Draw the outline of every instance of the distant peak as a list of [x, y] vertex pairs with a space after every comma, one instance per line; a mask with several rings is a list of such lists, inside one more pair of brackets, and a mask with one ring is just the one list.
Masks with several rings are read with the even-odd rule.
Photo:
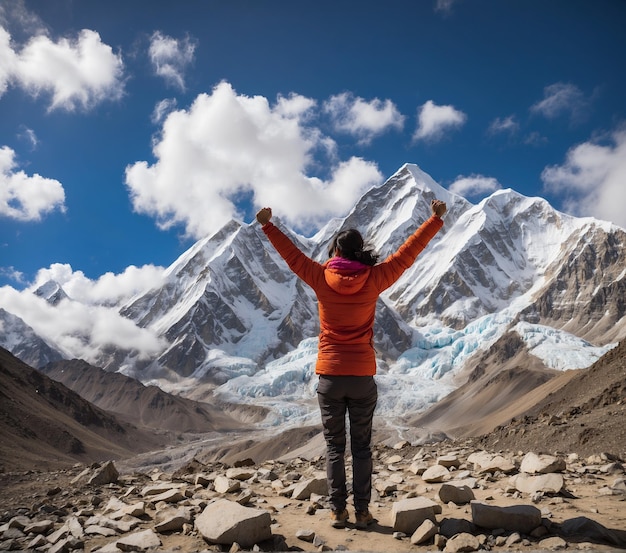
[[37, 288], [34, 292], [35, 295], [44, 299], [53, 305], [57, 304], [63, 299], [69, 298], [61, 285], [56, 280], [49, 280]]

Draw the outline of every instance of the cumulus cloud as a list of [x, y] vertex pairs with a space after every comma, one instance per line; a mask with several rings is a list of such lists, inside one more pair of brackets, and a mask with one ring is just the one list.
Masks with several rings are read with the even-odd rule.
[[30, 289], [34, 290], [51, 280], [57, 282], [71, 298], [84, 304], [95, 305], [106, 305], [123, 303], [138, 293], [163, 285], [164, 268], [152, 265], [137, 267], [132, 265], [126, 268], [123, 273], [117, 274], [107, 272], [96, 280], [92, 280], [85, 276], [82, 271], [74, 271], [69, 264], [54, 263], [48, 268], [44, 268], [39, 270]]
[[510, 116], [503, 118], [497, 118], [493, 120], [489, 126], [488, 130], [488, 134], [494, 135], [499, 134], [515, 134], [519, 129], [519, 124], [514, 116], [510, 114]]
[[489, 194], [502, 188], [499, 182], [493, 177], [488, 177], [481, 175], [471, 175], [469, 176], [459, 176], [449, 187], [450, 191], [465, 197]]
[[330, 115], [336, 130], [354, 135], [359, 138], [361, 142], [368, 143], [375, 137], [390, 129], [402, 130], [404, 118], [390, 99], [383, 101], [377, 98], [368, 102], [362, 98], [356, 97], [349, 93], [343, 93], [331, 97], [324, 105], [324, 111]]
[[441, 139], [448, 130], [460, 127], [465, 123], [467, 116], [462, 112], [449, 105], [437, 105], [433, 102], [429, 100], [419, 108], [418, 115], [418, 126], [414, 136], [414, 140], [436, 141]]
[[99, 350], [106, 347], [117, 347], [136, 352], [140, 358], [147, 358], [162, 351], [164, 344], [155, 333], [148, 329], [139, 328], [131, 321], [121, 316], [115, 309], [98, 305], [88, 305], [72, 300], [63, 300], [54, 307], [44, 299], [26, 291], [18, 291], [8, 286], [0, 287], [0, 304], [7, 311], [21, 318], [43, 339], [56, 346], [69, 358], [80, 358], [90, 362], [96, 362]]
[[330, 217], [345, 214], [365, 190], [382, 181], [382, 176], [375, 164], [356, 157], [343, 161], [329, 163], [325, 177], [308, 175], [306, 171], [321, 170], [314, 163], [314, 154], [321, 150], [332, 154], [335, 143], [310, 124], [314, 101], [295, 94], [279, 98], [273, 106], [262, 96], [251, 97], [237, 94], [228, 82], [222, 82], [213, 89], [212, 93], [199, 95], [188, 110], [172, 111], [165, 120], [161, 132], [152, 149], [157, 162], [151, 165], [146, 161], [137, 162], [126, 168], [126, 181], [135, 211], [155, 216], [161, 229], [182, 223], [190, 237], [199, 238], [216, 231], [233, 217], [243, 218], [238, 206], [238, 198], [249, 197], [255, 207], [271, 206], [275, 213], [300, 230], [310, 230]]
[[[120, 315], [115, 307], [108, 307], [129, 299], [139, 292], [162, 284], [164, 269], [150, 265], [142, 267], [129, 267], [121, 274], [108, 273], [93, 282], [80, 271], [73, 271], [70, 265], [56, 264], [39, 271], [32, 286], [20, 292], [8, 286], [0, 287], [0, 304], [6, 310], [24, 320], [39, 335], [50, 343], [58, 346], [66, 356], [80, 358], [96, 363], [100, 348], [115, 347], [137, 352], [140, 357], [148, 357], [159, 353], [166, 346], [153, 330], [137, 327], [134, 322]], [[49, 280], [54, 280], [61, 285], [69, 297], [54, 306], [32, 292]]]
[[119, 99], [123, 93], [123, 63], [120, 55], [114, 53], [111, 47], [103, 43], [98, 33], [91, 30], [82, 30], [75, 39], [62, 38], [55, 42], [45, 35], [33, 36], [19, 52], [12, 47], [10, 35], [4, 28], [0, 28], [0, 96], [4, 93], [10, 84], [22, 87], [34, 96], [44, 92], [51, 95], [50, 110], [61, 109], [72, 111], [78, 108], [89, 109], [107, 99]]
[[576, 215], [583, 216], [593, 216], [600, 219], [610, 221], [626, 229], [626, 213], [624, 209], [626, 200], [626, 127], [621, 127], [602, 139], [585, 142], [570, 149], [563, 164], [546, 167], [542, 173], [542, 178], [547, 190], [562, 196], [567, 210]]
[[37, 174], [30, 176], [23, 171], [15, 171], [17, 165], [15, 159], [15, 152], [10, 148], [5, 146], [0, 149], [0, 216], [23, 221], [38, 221], [45, 214], [56, 209], [65, 212], [65, 193], [63, 187], [59, 181], [43, 177]]
[[577, 86], [567, 83], [556, 83], [545, 87], [543, 100], [539, 101], [530, 108], [532, 112], [540, 114], [549, 119], [554, 119], [561, 116], [568, 116], [573, 120], [577, 120], [583, 117], [588, 106], [588, 102], [583, 93]]
[[150, 40], [149, 55], [155, 71], [157, 75], [164, 78], [166, 82], [182, 90], [186, 89], [184, 76], [186, 68], [193, 62], [196, 43], [188, 37], [181, 39], [176, 39], [168, 36], [164, 36], [161, 32], [155, 31]]

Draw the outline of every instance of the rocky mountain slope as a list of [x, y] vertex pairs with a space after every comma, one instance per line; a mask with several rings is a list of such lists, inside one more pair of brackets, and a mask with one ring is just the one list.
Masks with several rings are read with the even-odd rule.
[[68, 465], [78, 461], [90, 462], [94, 460], [115, 459], [129, 456], [142, 451], [163, 447], [171, 439], [160, 432], [140, 431], [135, 427], [94, 406], [71, 390], [25, 364], [4, 349], [0, 348], [0, 454], [0, 470], [20, 468], [48, 468]]
[[[63, 384], [96, 406], [131, 422], [135, 425], [183, 433], [226, 432], [243, 429], [244, 423], [239, 421], [243, 418], [247, 424], [262, 419], [265, 414], [263, 409], [251, 407], [245, 411], [234, 406], [223, 404], [212, 405], [205, 402], [197, 402], [167, 393], [155, 386], [145, 386], [137, 380], [118, 373], [112, 373], [90, 365], [82, 360], [70, 360], [51, 363], [42, 368], [42, 372], [54, 380]], [[238, 419], [229, 416], [227, 412], [232, 412]]]

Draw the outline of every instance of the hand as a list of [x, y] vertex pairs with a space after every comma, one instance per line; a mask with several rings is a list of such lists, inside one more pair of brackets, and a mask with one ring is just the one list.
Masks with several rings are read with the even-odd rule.
[[447, 209], [445, 202], [439, 200], [433, 199], [431, 202], [431, 208], [433, 215], [436, 215], [437, 217], [441, 217], [446, 213]]
[[272, 212], [271, 208], [266, 207], [259, 210], [256, 215], [256, 220], [262, 225], [264, 225], [269, 222], [272, 216]]

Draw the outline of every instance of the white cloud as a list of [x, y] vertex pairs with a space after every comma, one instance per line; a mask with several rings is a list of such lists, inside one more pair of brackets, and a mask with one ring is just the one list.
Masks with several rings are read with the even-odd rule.
[[450, 13], [453, 5], [457, 0], [436, 0], [435, 5], [435, 11], [447, 13]]
[[519, 124], [513, 115], [503, 118], [497, 118], [493, 120], [488, 129], [488, 133], [493, 135], [502, 133], [515, 134], [519, 129]]
[[547, 189], [564, 197], [566, 208], [575, 215], [590, 216], [609, 221], [626, 229], [626, 185], [626, 127], [622, 127], [611, 134], [606, 141], [589, 141], [570, 149], [563, 164], [546, 167], [542, 173], [542, 178]]
[[35, 330], [37, 334], [50, 343], [57, 345], [64, 355], [70, 358], [80, 358], [90, 362], [97, 362], [98, 351], [104, 347], [116, 347], [136, 351], [140, 357], [147, 358], [161, 352], [165, 345], [158, 336], [148, 329], [139, 328], [131, 321], [121, 316], [116, 309], [98, 305], [89, 305], [71, 300], [64, 300], [54, 306], [27, 290], [18, 291], [8, 286], [0, 287], [0, 304], [7, 311], [19, 317]]
[[123, 63], [120, 55], [116, 55], [109, 46], [103, 43], [98, 33], [90, 30], [82, 30], [76, 39], [61, 38], [57, 43], [44, 35], [35, 36], [18, 52], [12, 48], [10, 36], [5, 29], [0, 28], [0, 96], [4, 93], [11, 83], [22, 87], [35, 96], [43, 92], [51, 93], [50, 110], [61, 109], [72, 111], [79, 107], [88, 109], [105, 100], [118, 99], [123, 95]]
[[23, 171], [14, 171], [17, 165], [14, 159], [16, 153], [10, 148], [6, 146], [0, 148], [0, 217], [7, 217], [13, 219], [25, 221], [31, 220], [38, 221], [45, 214], [56, 209], [65, 212], [65, 193], [63, 187], [59, 181], [43, 177], [37, 174], [29, 176]]
[[86, 277], [82, 271], [74, 271], [69, 264], [54, 263], [48, 268], [44, 268], [39, 270], [30, 289], [34, 290], [51, 280], [61, 285], [65, 291], [71, 298], [84, 304], [95, 305], [101, 305], [118, 304], [127, 301], [135, 294], [163, 285], [164, 268], [151, 265], [137, 267], [132, 265], [126, 268], [123, 273], [117, 274], [107, 272], [94, 281]]
[[470, 196], [482, 195], [491, 193], [502, 188], [499, 182], [493, 177], [488, 177], [480, 175], [471, 175], [466, 177], [459, 176], [449, 187], [450, 191], [465, 197]]
[[[18, 291], [8, 286], [0, 287], [0, 305], [6, 310], [21, 318], [49, 343], [58, 345], [65, 355], [96, 362], [99, 349], [103, 347], [117, 347], [138, 352], [140, 356], [151, 356], [161, 351], [165, 346], [162, 340], [151, 330], [137, 327], [134, 322], [120, 315], [117, 306], [129, 300], [136, 294], [163, 283], [164, 268], [149, 265], [141, 267], [129, 267], [119, 274], [107, 273], [93, 282], [80, 271], [74, 271], [68, 264], [55, 264], [39, 271], [33, 284], [27, 289]], [[70, 298], [53, 306], [32, 292], [49, 280], [54, 280], [61, 285]]]
[[8, 267], [0, 267], [0, 276], [4, 277], [13, 281], [19, 284], [25, 284], [25, 276], [23, 272], [19, 271], [12, 266]]
[[165, 99], [160, 101], [156, 104], [151, 117], [152, 124], [157, 124], [162, 122], [166, 115], [175, 109], [177, 105], [176, 99]]
[[10, 44], [11, 40], [9, 33], [4, 28], [0, 27], [0, 97], [4, 94], [8, 88], [9, 84], [13, 78], [15, 74], [17, 63], [17, 57]]
[[554, 119], [563, 115], [568, 116], [573, 120], [580, 119], [584, 114], [588, 106], [588, 102], [581, 90], [576, 85], [565, 83], [556, 83], [545, 87], [543, 100], [539, 101], [530, 108], [532, 112], [538, 113], [549, 119]]
[[404, 117], [398, 110], [391, 100], [387, 99], [384, 102], [377, 98], [369, 102], [361, 98], [348, 93], [343, 93], [331, 97], [324, 105], [324, 111], [330, 114], [336, 130], [346, 132], [358, 137], [362, 142], [367, 143], [377, 136], [392, 128], [401, 130], [404, 123]]
[[310, 229], [331, 217], [346, 213], [365, 190], [383, 180], [375, 164], [356, 158], [330, 165], [326, 179], [306, 175], [313, 165], [313, 154], [321, 149], [333, 153], [334, 143], [318, 129], [308, 124], [315, 102], [297, 95], [281, 98], [272, 106], [265, 97], [237, 95], [229, 83], [222, 82], [209, 94], [200, 94], [188, 110], [174, 111], [168, 115], [153, 150], [156, 161], [152, 166], [141, 160], [126, 168], [126, 181], [135, 210], [155, 216], [163, 229], [181, 223], [191, 237], [199, 238], [216, 231], [233, 217], [242, 218], [237, 202], [242, 195], [251, 198], [255, 207], [271, 206], [275, 213], [300, 230]]
[[467, 116], [462, 112], [456, 109], [452, 106], [440, 106], [429, 100], [421, 106], [418, 112], [418, 127], [414, 135], [414, 139], [418, 140], [435, 141], [440, 140], [447, 130], [459, 127], [465, 123]]
[[37, 136], [34, 130], [22, 125], [19, 132], [18, 137], [27, 141], [31, 145], [31, 150], [35, 150], [39, 143]]
[[159, 31], [155, 31], [151, 38], [149, 50], [149, 55], [153, 65], [156, 74], [162, 77], [169, 83], [184, 91], [185, 83], [184, 74], [187, 67], [193, 61], [196, 44], [188, 36], [181, 40], [162, 35]]

